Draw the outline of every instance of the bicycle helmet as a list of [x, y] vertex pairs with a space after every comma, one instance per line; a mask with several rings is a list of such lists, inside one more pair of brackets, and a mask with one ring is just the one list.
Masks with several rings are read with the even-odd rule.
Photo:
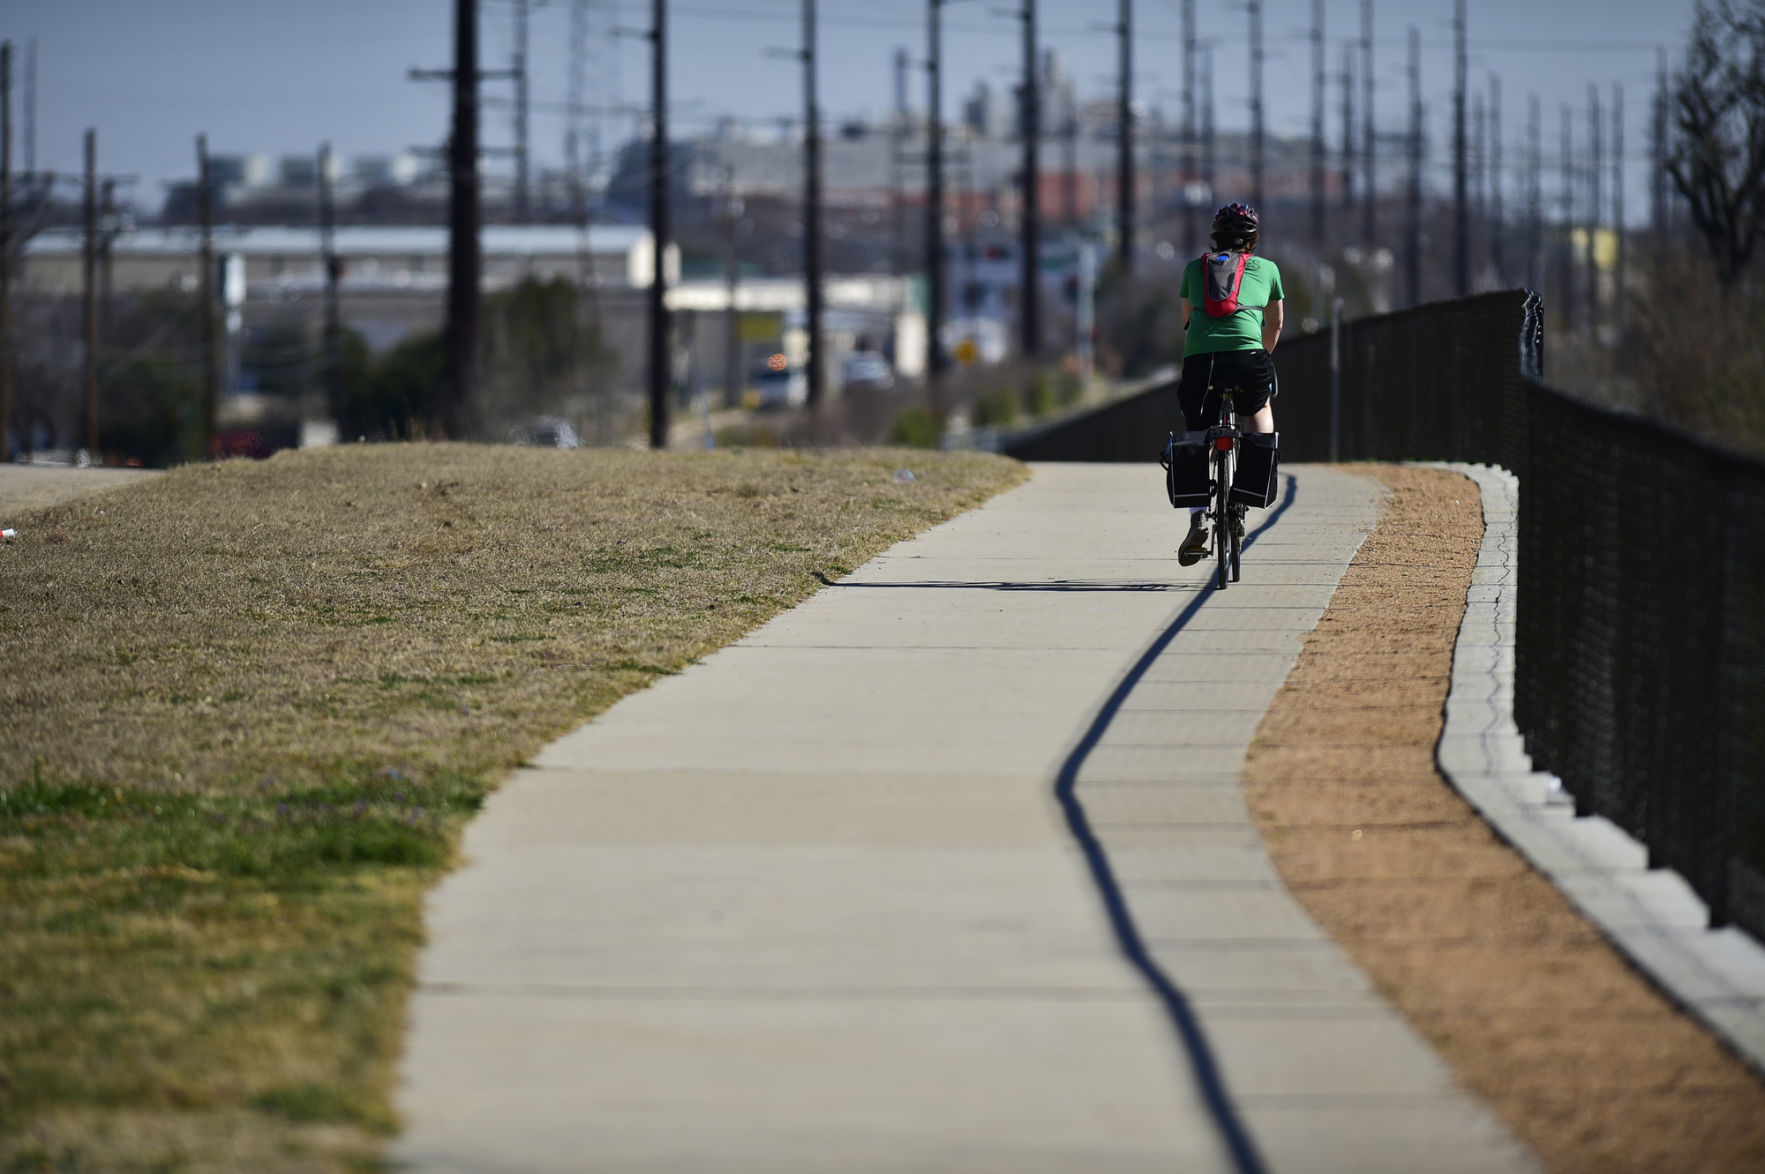
[[1213, 219], [1211, 232], [1216, 247], [1247, 249], [1253, 248], [1257, 242], [1259, 227], [1259, 218], [1256, 210], [1243, 203], [1235, 202], [1220, 206]]

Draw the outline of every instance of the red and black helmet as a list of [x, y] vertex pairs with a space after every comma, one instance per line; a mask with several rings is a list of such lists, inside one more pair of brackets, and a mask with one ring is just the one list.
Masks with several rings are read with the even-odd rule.
[[1230, 243], [1255, 244], [1259, 229], [1259, 217], [1254, 208], [1242, 203], [1235, 202], [1221, 206], [1215, 213], [1212, 224], [1212, 234], [1217, 242]]

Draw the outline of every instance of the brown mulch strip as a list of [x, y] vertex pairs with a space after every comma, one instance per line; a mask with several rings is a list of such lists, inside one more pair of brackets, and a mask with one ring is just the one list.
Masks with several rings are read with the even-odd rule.
[[1463, 1084], [1484, 1098], [1555, 1172], [1765, 1172], [1765, 1083], [1633, 969], [1547, 880], [1500, 840], [1439, 773], [1434, 760], [1456, 638], [1483, 531], [1479, 491], [1467, 478], [1434, 469], [1366, 468], [1391, 490], [1383, 518], [1366, 540], [1259, 730], [1245, 769], [1250, 808], [1284, 881], [1315, 919], [1344, 946], [1382, 992], [1437, 1048]]

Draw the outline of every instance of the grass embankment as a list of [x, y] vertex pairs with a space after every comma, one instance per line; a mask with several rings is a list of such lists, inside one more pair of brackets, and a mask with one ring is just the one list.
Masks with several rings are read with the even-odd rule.
[[[21, 539], [0, 549], [0, 739], [0, 1169], [365, 1168], [392, 1127], [392, 1077], [420, 933], [420, 898], [450, 861], [462, 825], [501, 775], [547, 742], [631, 692], [734, 639], [882, 549], [1017, 482], [1022, 469], [999, 458], [900, 453], [655, 455], [431, 446], [350, 448], [183, 469], [145, 485], [56, 507], [25, 520]], [[910, 459], [918, 481], [896, 485], [891, 474]]]

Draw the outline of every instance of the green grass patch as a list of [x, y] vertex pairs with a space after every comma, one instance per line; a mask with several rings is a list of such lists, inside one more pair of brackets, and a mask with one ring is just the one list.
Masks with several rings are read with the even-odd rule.
[[[915, 452], [650, 454], [440, 446], [357, 446], [199, 467], [20, 518], [21, 538], [0, 548], [0, 704], [7, 750], [0, 763], [0, 1170], [369, 1169], [394, 1121], [390, 1095], [417, 950], [422, 896], [453, 860], [462, 827], [506, 772], [605, 707], [725, 645], [877, 552], [1018, 482], [1022, 469], [995, 457]], [[897, 486], [891, 474], [908, 463], [918, 480]]]

